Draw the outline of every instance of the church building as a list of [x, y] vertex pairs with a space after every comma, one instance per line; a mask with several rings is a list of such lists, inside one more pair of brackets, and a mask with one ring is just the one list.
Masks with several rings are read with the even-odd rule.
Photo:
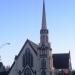
[[40, 40], [39, 44], [37, 44], [33, 42], [28, 39], [26, 41], [18, 55], [16, 56], [14, 61], [9, 71], [9, 74], [7, 75], [70, 75], [70, 71], [72, 70], [71, 61], [70, 52], [66, 53], [54, 54], [52, 54], [52, 50], [53, 51], [51, 47], [51, 43], [49, 41], [49, 35], [48, 37], [49, 32], [47, 28], [46, 17], [45, 4], [44, 0], [43, 1], [43, 6], [42, 19], [42, 23], [40, 33]]

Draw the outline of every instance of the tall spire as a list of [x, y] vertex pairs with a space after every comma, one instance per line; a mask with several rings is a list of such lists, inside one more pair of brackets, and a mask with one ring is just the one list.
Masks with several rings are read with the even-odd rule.
[[46, 22], [46, 17], [45, 6], [45, 1], [43, 0], [43, 7], [42, 18], [42, 29], [47, 29]]
[[46, 24], [46, 18], [45, 5], [45, 1], [43, 0], [43, 6], [42, 19], [42, 27], [40, 31], [40, 43], [45, 45], [48, 44], [48, 30]]

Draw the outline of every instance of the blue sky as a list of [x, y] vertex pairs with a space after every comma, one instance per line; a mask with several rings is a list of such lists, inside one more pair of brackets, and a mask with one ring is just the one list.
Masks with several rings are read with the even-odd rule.
[[[38, 44], [40, 39], [40, 30], [41, 26], [42, 12], [42, 0], [0, 0], [0, 46], [2, 46], [2, 44], [7, 43], [5, 42], [9, 42], [12, 44], [10, 45], [6, 45], [4, 46], [0, 49], [1, 60], [5, 66], [9, 65], [11, 66], [14, 60], [15, 55], [17, 55], [21, 49], [27, 38]], [[75, 37], [75, 0], [45, 0], [46, 12], [47, 24], [49, 31], [49, 40], [51, 44], [52, 50], [53, 48], [53, 53], [62, 53], [69, 52], [69, 49], [71, 53], [72, 67], [74, 70], [75, 68]]]

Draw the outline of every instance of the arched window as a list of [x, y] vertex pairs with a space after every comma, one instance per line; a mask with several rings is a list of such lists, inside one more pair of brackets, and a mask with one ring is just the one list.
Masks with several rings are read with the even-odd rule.
[[40, 75], [46, 75], [46, 74], [45, 70], [42, 70], [42, 74]]
[[24, 68], [26, 65], [26, 57], [27, 56], [23, 55], [23, 63], [22, 64]]
[[19, 75], [21, 75], [21, 71], [19, 69]]
[[46, 68], [46, 61], [47, 60], [43, 59], [41, 61], [41, 68]]
[[27, 68], [24, 73], [24, 75], [32, 75], [30, 70], [31, 69]]
[[24, 55], [23, 56], [23, 67], [26, 67], [24, 66], [29, 65], [31, 68], [33, 65], [33, 55], [31, 53], [29, 48], [27, 48]]

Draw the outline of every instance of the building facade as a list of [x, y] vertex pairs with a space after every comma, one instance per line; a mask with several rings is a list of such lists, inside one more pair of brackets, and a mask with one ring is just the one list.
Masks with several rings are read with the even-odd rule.
[[71, 66], [70, 51], [69, 53], [53, 54], [52, 53], [52, 49], [50, 44], [51, 44], [48, 39], [49, 38], [48, 36], [49, 32], [47, 28], [46, 19], [45, 4], [44, 0], [43, 1], [43, 7], [42, 20], [42, 24], [40, 32], [40, 43], [38, 45], [31, 41], [27, 39], [27, 41], [26, 41], [18, 55], [16, 56], [14, 62], [11, 67], [8, 75], [69, 75], [70, 72], [72, 68]]

